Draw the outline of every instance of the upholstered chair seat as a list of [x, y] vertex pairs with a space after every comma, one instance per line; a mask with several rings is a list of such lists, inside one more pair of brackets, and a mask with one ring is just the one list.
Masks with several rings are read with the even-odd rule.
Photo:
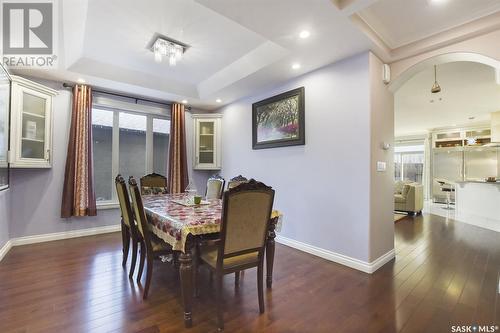
[[173, 254], [171, 246], [157, 238], [151, 231], [146, 215], [140, 191], [134, 178], [130, 176], [129, 183], [130, 196], [135, 219], [137, 223], [139, 233], [141, 234], [140, 261], [139, 270], [137, 278], [137, 282], [140, 283], [145, 262], [147, 264], [146, 279], [143, 294], [143, 299], [147, 298], [151, 282], [153, 271], [153, 259], [163, 256]]
[[[226, 258], [223, 261], [223, 265], [224, 269], [229, 269], [234, 267], [253, 263], [258, 264], [258, 251], [252, 253], [244, 254], [232, 257]], [[205, 247], [200, 247], [200, 255], [203, 261], [215, 269], [217, 264], [218, 248], [211, 246]]]
[[230, 188], [224, 192], [223, 199], [220, 238], [203, 240], [197, 245], [198, 261], [205, 264], [216, 277], [216, 288], [217, 320], [219, 329], [223, 330], [222, 289], [223, 276], [227, 274], [236, 273], [235, 280], [239, 281], [239, 272], [250, 268], [257, 267], [258, 296], [260, 313], [264, 313], [263, 274], [263, 264], [265, 245], [268, 232], [274, 197], [274, 190], [264, 184], [251, 179], [250, 181], [243, 181], [237, 186]]

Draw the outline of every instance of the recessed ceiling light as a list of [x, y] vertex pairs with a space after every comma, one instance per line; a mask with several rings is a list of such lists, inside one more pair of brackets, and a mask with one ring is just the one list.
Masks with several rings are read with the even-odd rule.
[[218, 103], [221, 103], [223, 101], [220, 99], [216, 99], [217, 104]]
[[185, 100], [182, 100], [183, 105], [184, 104], [187, 104], [188, 102], [188, 101], [184, 99]]
[[81, 83], [82, 84], [86, 82], [85, 79], [81, 78], [78, 78], [77, 81], [77, 83]]
[[435, 5], [441, 5], [446, 3], [450, 0], [429, 0], [430, 4]]
[[296, 63], [292, 64], [292, 69], [296, 70], [299, 69], [300, 69], [301, 65], [299, 63]]
[[303, 39], [305, 39], [309, 37], [310, 36], [310, 32], [306, 30], [304, 30], [300, 32], [299, 37]]

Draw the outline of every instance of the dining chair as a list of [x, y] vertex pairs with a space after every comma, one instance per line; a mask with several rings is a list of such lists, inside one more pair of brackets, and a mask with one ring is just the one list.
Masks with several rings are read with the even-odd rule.
[[248, 180], [247, 178], [241, 175], [239, 175], [237, 176], [232, 178], [228, 183], [228, 190], [233, 188], [241, 184], [242, 183], [247, 182]]
[[151, 173], [140, 178], [140, 182], [141, 192], [142, 195], [149, 195], [166, 194], [168, 193], [167, 178], [161, 174]]
[[211, 272], [215, 273], [216, 289], [217, 322], [219, 330], [223, 330], [222, 287], [223, 275], [245, 270], [257, 266], [258, 296], [260, 313], [264, 313], [263, 278], [263, 269], [265, 246], [273, 204], [275, 191], [271, 188], [260, 182], [252, 180], [224, 192], [223, 199], [220, 238], [201, 241], [197, 246], [198, 259], [209, 268]]
[[122, 265], [125, 267], [128, 256], [131, 241], [132, 244], [132, 253], [129, 278], [132, 278], [135, 269], [139, 244], [142, 242], [142, 238], [137, 228], [130, 202], [129, 195], [127, 190], [125, 181], [119, 173], [115, 179], [115, 184], [119, 203], [121, 212], [121, 225], [123, 249], [123, 256]]
[[141, 255], [137, 281], [139, 284], [141, 279], [145, 261], [147, 265], [146, 277], [146, 281], [143, 295], [143, 299], [146, 299], [149, 291], [153, 270], [153, 260], [161, 256], [171, 254], [173, 253], [171, 246], [159, 239], [151, 233], [145, 212], [142, 199], [136, 180], [132, 177], [129, 178], [129, 187], [132, 204], [139, 231], [142, 237], [142, 240], [140, 250]]
[[205, 195], [206, 199], [221, 199], [224, 188], [225, 182], [224, 178], [223, 178], [218, 174], [216, 174], [212, 176], [207, 180], [207, 186]]

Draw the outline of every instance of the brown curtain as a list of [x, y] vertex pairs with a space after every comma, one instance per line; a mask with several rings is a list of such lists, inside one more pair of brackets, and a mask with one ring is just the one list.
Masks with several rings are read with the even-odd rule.
[[92, 139], [92, 126], [91, 122], [92, 116], [92, 94], [91, 87], [84, 85], [76, 85], [73, 90], [73, 97], [71, 123], [67, 154], [61, 212], [63, 218], [74, 216], [94, 216], [97, 214], [93, 178]]
[[183, 193], [188, 184], [188, 174], [186, 150], [185, 116], [185, 112], [184, 105], [180, 104], [172, 104], [171, 118], [170, 137], [168, 172], [168, 181], [169, 193]]

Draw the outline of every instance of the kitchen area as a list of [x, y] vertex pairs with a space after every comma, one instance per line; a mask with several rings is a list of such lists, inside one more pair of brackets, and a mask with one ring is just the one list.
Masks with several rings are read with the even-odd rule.
[[433, 132], [431, 142], [432, 148], [430, 168], [432, 181], [431, 192], [433, 203], [442, 204], [442, 209], [452, 212], [455, 219], [464, 221], [500, 232], [500, 165], [500, 112], [493, 112], [491, 116], [491, 126], [479, 126], [475, 128], [452, 129]]

